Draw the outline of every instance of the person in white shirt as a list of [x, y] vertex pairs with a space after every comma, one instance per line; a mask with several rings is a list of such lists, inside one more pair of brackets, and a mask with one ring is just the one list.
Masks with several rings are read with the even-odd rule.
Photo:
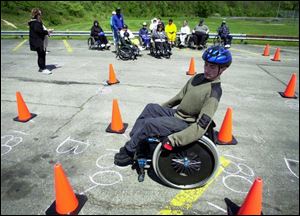
[[135, 37], [131, 30], [129, 30], [127, 25], [125, 24], [124, 23], [124, 28], [120, 31], [120, 35], [123, 40], [126, 44], [130, 45], [131, 43], [137, 47], [140, 51], [143, 50], [141, 46], [140, 45], [139, 39]]
[[185, 41], [188, 35], [192, 34], [191, 33], [190, 27], [188, 26], [188, 22], [185, 20], [184, 20], [182, 28], [181, 26], [180, 34], [179, 39], [180, 37], [180, 42], [179, 46], [181, 47], [185, 47], [186, 45]]
[[156, 31], [158, 23], [158, 22], [157, 18], [153, 18], [151, 21], [151, 23], [149, 27], [151, 33], [154, 31]]

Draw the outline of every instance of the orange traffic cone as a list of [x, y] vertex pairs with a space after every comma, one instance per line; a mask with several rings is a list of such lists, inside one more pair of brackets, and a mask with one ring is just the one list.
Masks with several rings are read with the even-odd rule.
[[18, 116], [13, 119], [14, 121], [23, 122], [23, 123], [28, 121], [38, 115], [34, 114], [35, 113], [30, 113], [25, 102], [24, 101], [20, 92], [16, 92], [16, 96], [18, 109]]
[[263, 180], [260, 178], [256, 178], [242, 205], [237, 214], [238, 215], [262, 215], [262, 194]]
[[295, 95], [296, 81], [296, 73], [293, 73], [291, 78], [284, 92], [279, 92], [280, 95], [285, 98], [292, 98], [296, 99], [298, 97]]
[[88, 198], [84, 195], [75, 194], [67, 178], [61, 165], [62, 164], [55, 164], [54, 168], [55, 182], [55, 187], [56, 199], [48, 209], [46, 212], [46, 215], [61, 214], [75, 214], [77, 215], [83, 206], [87, 199]]
[[273, 58], [273, 59], [270, 60], [275, 61], [280, 61], [280, 48], [277, 48], [275, 52], [275, 54]]
[[188, 72], [186, 72], [187, 75], [191, 75], [191, 76], [195, 75], [196, 71], [195, 73], [195, 64], [193, 56], [190, 61], [190, 64]]
[[112, 120], [108, 127], [106, 128], [106, 132], [114, 133], [118, 133], [120, 134], [124, 133], [128, 125], [127, 123], [123, 123], [122, 120], [121, 115], [119, 109], [118, 103], [116, 99], [113, 100], [112, 115]]
[[270, 54], [270, 49], [269, 44], [267, 44], [264, 50], [263, 56], [269, 56]]
[[217, 139], [216, 143], [218, 144], [222, 144], [233, 145], [237, 144], [237, 143], [236, 139], [232, 136], [232, 109], [230, 106], [227, 110], [225, 117], [221, 126], [221, 128], [219, 132], [217, 132]]
[[109, 64], [109, 80], [107, 80], [107, 84], [110, 85], [116, 84], [119, 83], [119, 80], [116, 79], [116, 77], [114, 69], [112, 64]]

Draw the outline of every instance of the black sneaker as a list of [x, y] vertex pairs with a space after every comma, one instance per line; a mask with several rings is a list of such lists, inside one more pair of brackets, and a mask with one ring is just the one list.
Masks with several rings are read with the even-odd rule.
[[120, 166], [125, 166], [129, 165], [133, 163], [133, 159], [134, 153], [129, 152], [125, 147], [123, 147], [121, 148], [119, 153], [115, 154], [114, 159], [114, 164]]

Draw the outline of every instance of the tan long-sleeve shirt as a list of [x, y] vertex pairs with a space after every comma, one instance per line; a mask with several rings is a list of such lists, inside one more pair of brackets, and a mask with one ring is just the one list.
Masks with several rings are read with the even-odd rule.
[[162, 105], [162, 106], [171, 108], [178, 105], [175, 115], [176, 117], [185, 121], [189, 123], [189, 126], [183, 130], [170, 135], [168, 137], [171, 142], [172, 146], [181, 146], [186, 145], [195, 141], [202, 137], [206, 131], [217, 109], [218, 105], [220, 99], [222, 94], [221, 83], [219, 78], [213, 81], [205, 79], [204, 74], [197, 74], [189, 80], [179, 93], [174, 97]]

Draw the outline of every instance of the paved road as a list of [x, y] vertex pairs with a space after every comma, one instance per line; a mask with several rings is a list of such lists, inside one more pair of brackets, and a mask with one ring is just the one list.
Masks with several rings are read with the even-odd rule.
[[[228, 106], [233, 108], [233, 134], [239, 143], [234, 146], [217, 146], [221, 160], [221, 167], [216, 177], [206, 187], [190, 190], [180, 190], [166, 187], [147, 175], [143, 183], [138, 183], [136, 173], [128, 167], [122, 168], [113, 165], [113, 155], [128, 139], [130, 130], [136, 118], [147, 103], [162, 103], [175, 95], [190, 77], [185, 74], [189, 67], [191, 57], [195, 58], [196, 72], [200, 74], [203, 70], [202, 51], [174, 49], [172, 59], [154, 59], [144, 51], [142, 57], [135, 61], [122, 61], [115, 58], [115, 54], [110, 51], [87, 50], [86, 41], [68, 41], [50, 40], [49, 45], [50, 52], [47, 56], [47, 64], [54, 74], [48, 76], [38, 73], [36, 53], [29, 51], [28, 41], [16, 40], [1, 40], [1, 214], [44, 214], [55, 198], [53, 168], [56, 161], [61, 163], [75, 192], [87, 194], [88, 200], [79, 214], [167, 214], [227, 214], [224, 198], [228, 198], [238, 205], [242, 204], [255, 178], [260, 176], [263, 180], [263, 214], [299, 215], [299, 99], [284, 99], [277, 92], [284, 91], [292, 73], [297, 73], [296, 95], [299, 93], [299, 49], [292, 47], [281, 47], [281, 62], [270, 61], [277, 47], [271, 47], [271, 57], [262, 57], [264, 46], [235, 45], [231, 48], [233, 59], [232, 67], [222, 76], [223, 95], [214, 119], [219, 130]], [[123, 122], [128, 123], [129, 127], [123, 135], [106, 133], [105, 130], [111, 120], [112, 99], [118, 100]], [[20, 91], [30, 111], [39, 115], [25, 124], [11, 120], [17, 116], [16, 92]], [[119, 84], [110, 87], [103, 84], [108, 78], [109, 64], [113, 64]]]

